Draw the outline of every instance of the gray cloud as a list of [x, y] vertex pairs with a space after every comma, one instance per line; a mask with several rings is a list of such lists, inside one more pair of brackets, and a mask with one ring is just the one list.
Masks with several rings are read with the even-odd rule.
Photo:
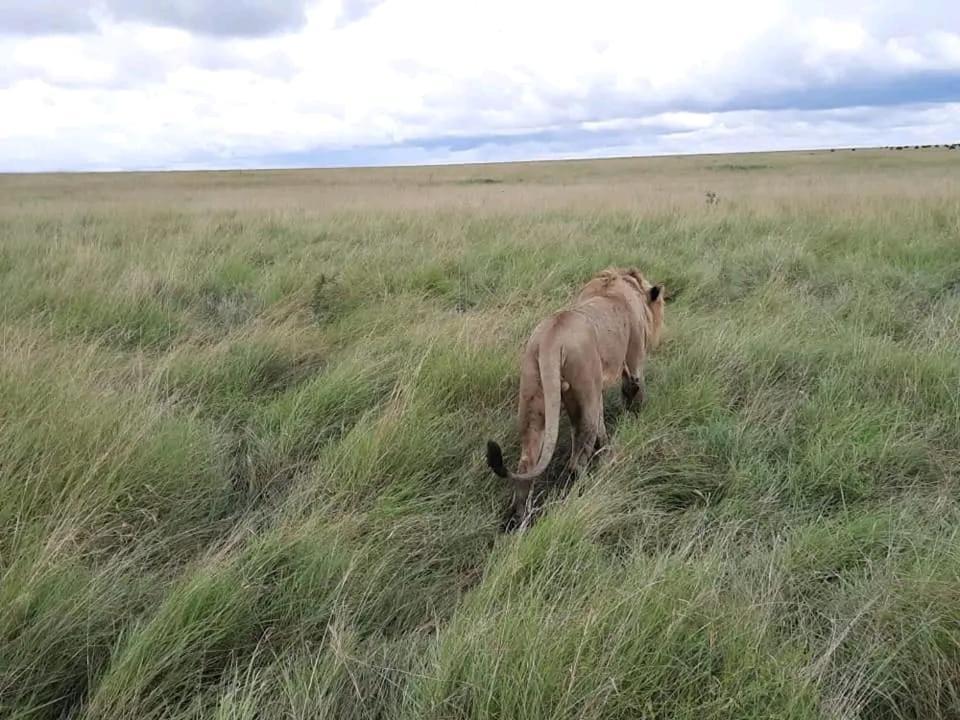
[[28, 35], [89, 32], [96, 29], [96, 25], [92, 17], [89, 5], [73, 0], [0, 0], [0, 34]]
[[[436, 115], [452, 105], [464, 110], [453, 114], [448, 124], [460, 130], [419, 139], [416, 144], [428, 150], [443, 148], [452, 151], [461, 151], [489, 145], [508, 146], [532, 143], [544, 145], [564, 140], [573, 147], [579, 142], [584, 146], [595, 144], [600, 134], [616, 133], [618, 137], [608, 137], [609, 142], [634, 142], [639, 130], [586, 130], [585, 125], [610, 121], [634, 121], [670, 112], [711, 113], [802, 111], [826, 111], [857, 108], [870, 108], [866, 115], [873, 118], [878, 109], [905, 106], [926, 106], [960, 101], [960, 70], [880, 70], [851, 66], [828, 80], [812, 71], [794, 73], [787, 84], [736, 78], [724, 86], [720, 81], [706, 88], [696, 87], [669, 95], [642, 86], [628, 93], [614, 86], [612, 81], [599, 81], [572, 92], [540, 93], [546, 112], [531, 120], [537, 127], [518, 125], [499, 126], [484, 119], [488, 115], [504, 114], [520, 100], [509, 84], [494, 83], [489, 86], [465, 84], [451, 102], [450, 97], [438, 98], [434, 105]], [[644, 134], [665, 134], [672, 129], [660, 126], [643, 129]], [[686, 128], [673, 128], [674, 132], [684, 132]]]
[[129, 20], [174, 27], [202, 34], [221, 36], [265, 36], [298, 29], [306, 23], [305, 5], [307, 0], [234, 0], [228, 3], [221, 0], [181, 0], [177, 2], [161, 3], [154, 0], [107, 0], [106, 4], [110, 15], [119, 20]]
[[512, 161], [518, 159], [544, 159], [606, 157], [634, 155], [771, 150], [952, 142], [950, 112], [929, 108], [866, 108], [835, 110], [734, 111], [714, 114], [714, 124], [700, 129], [680, 129], [664, 122], [656, 122], [629, 130], [588, 130], [581, 127], [570, 127], [510, 134], [441, 137], [412, 139], [403, 143], [315, 149], [258, 156], [211, 157], [195, 158], [196, 167], [345, 167], [460, 162]]
[[[0, 0], [0, 34], [33, 35], [94, 32], [97, 28], [97, 18], [105, 15], [117, 21], [132, 21], [177, 28], [204, 35], [227, 37], [251, 37], [266, 36], [299, 29], [306, 23], [306, 0], [234, 0], [227, 2], [220, 0], [178, 0], [174, 2], [159, 2], [153, 0]], [[348, 5], [368, 5], [372, 0], [359, 0]]]
[[341, 12], [337, 22], [338, 26], [342, 26], [359, 20], [366, 16], [376, 7], [386, 0], [343, 0], [341, 7]]
[[837, 82], [813, 82], [806, 86], [783, 91], [775, 90], [766, 92], [744, 93], [726, 102], [703, 108], [716, 111], [741, 110], [822, 110], [861, 106], [881, 107], [914, 104], [950, 102], [960, 100], [960, 71], [922, 71], [918, 72], [897, 72], [886, 75], [879, 73], [853, 73]]

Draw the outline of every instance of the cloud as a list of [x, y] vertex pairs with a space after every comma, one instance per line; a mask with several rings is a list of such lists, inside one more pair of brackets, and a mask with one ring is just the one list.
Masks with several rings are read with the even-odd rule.
[[[567, 132], [560, 130], [550, 132], [412, 140], [402, 143], [335, 148], [322, 148], [276, 154], [233, 156], [227, 168], [289, 168], [466, 163], [512, 161], [519, 157], [531, 160], [750, 151], [759, 149], [780, 150], [911, 144], [927, 144], [931, 135], [944, 135], [960, 121], [960, 103], [932, 108], [910, 108], [881, 113], [865, 108], [825, 111], [744, 111], [689, 115], [682, 123], [672, 124], [664, 115], [632, 122], [629, 127]], [[208, 168], [212, 157], [197, 155], [176, 166], [180, 169]]]
[[[306, 0], [232, 0], [226, 3], [219, 0], [178, 0], [174, 2], [158, 2], [154, 0], [0, 0], [0, 33], [26, 35], [73, 33], [94, 33], [104, 22], [132, 22], [176, 28], [199, 34], [226, 37], [259, 37], [301, 29], [306, 23]], [[367, 5], [371, 0], [356, 0], [350, 4]]]
[[234, 0], [227, 2], [220, 0], [182, 0], [164, 3], [153, 0], [106, 0], [106, 7], [111, 16], [117, 20], [138, 22], [179, 28], [197, 33], [217, 36], [250, 37], [262, 36], [291, 31], [301, 28], [306, 22], [305, 0]]
[[373, 9], [382, 4], [385, 0], [341, 0], [340, 11], [338, 17], [338, 25], [341, 26], [358, 21], [368, 15]]
[[88, 32], [96, 29], [96, 25], [90, 13], [90, 8], [74, 0], [0, 0], [0, 33], [6, 34], [31, 35], [43, 34]]
[[787, 90], [754, 93], [746, 92], [714, 107], [719, 110], [751, 109], [756, 110], [774, 110], [791, 109], [808, 110], [831, 109], [862, 106], [883, 107], [909, 104], [938, 103], [960, 100], [960, 69], [946, 71], [928, 70], [900, 72], [890, 76], [877, 73], [856, 73], [841, 80], [829, 82], [812, 82], [807, 85]]
[[669, 3], [594, 0], [559, 4], [545, 0], [487, 0], [483, 4], [428, 0], [314, 0], [310, 2], [149, 2], [145, 0], [102, 0], [94, 33], [0, 36], [0, 105], [14, 110], [0, 114], [0, 169], [73, 169], [115, 167], [249, 167], [253, 164], [371, 164], [749, 149], [960, 141], [960, 5], [947, 0], [927, 0], [911, 14], [900, 0], [730, 0], [725, 3], [673, 0]]

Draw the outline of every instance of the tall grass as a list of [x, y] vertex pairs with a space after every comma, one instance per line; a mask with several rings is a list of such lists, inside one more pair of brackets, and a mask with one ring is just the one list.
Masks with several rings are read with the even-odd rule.
[[[0, 177], [0, 716], [7, 718], [698, 718], [949, 718], [960, 714], [960, 176], [949, 152], [795, 154], [399, 170], [110, 176]], [[547, 488], [538, 522], [520, 533], [499, 532], [508, 490], [483, 466], [483, 441], [496, 436], [514, 458], [518, 351], [537, 319], [563, 304], [587, 277], [608, 264], [636, 264], [670, 288], [666, 340], [648, 368], [649, 402], [639, 415], [620, 415], [615, 392], [608, 397], [611, 445], [572, 489]]]

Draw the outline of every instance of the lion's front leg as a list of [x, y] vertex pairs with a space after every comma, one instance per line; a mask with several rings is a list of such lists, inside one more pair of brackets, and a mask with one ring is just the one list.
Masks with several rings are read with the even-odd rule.
[[644, 370], [646, 357], [646, 346], [642, 328], [634, 327], [629, 340], [622, 375], [621, 389], [625, 408], [639, 411], [646, 399], [646, 394]]
[[628, 367], [624, 367], [622, 378], [621, 389], [625, 409], [630, 410], [639, 410], [643, 405], [646, 399], [645, 379], [642, 364], [638, 369], [631, 371]]
[[603, 404], [601, 399], [597, 427], [597, 435], [595, 443], [595, 451], [598, 452], [606, 446], [609, 440], [609, 436], [605, 424]]

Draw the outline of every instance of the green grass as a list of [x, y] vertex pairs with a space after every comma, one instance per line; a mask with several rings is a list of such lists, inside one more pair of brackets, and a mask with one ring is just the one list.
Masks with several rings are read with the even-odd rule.
[[[960, 716], [960, 183], [955, 153], [799, 153], [395, 170], [0, 177], [0, 717], [13, 719], [496, 718], [951, 718]], [[498, 531], [509, 490], [483, 465], [484, 441], [495, 437], [516, 460], [515, 408], [520, 347], [539, 318], [564, 304], [591, 274], [609, 264], [638, 265], [670, 291], [665, 342], [648, 367], [649, 402], [639, 415], [621, 416], [616, 391], [609, 394], [610, 447], [568, 493], [553, 489], [536, 524], [517, 534]]]

